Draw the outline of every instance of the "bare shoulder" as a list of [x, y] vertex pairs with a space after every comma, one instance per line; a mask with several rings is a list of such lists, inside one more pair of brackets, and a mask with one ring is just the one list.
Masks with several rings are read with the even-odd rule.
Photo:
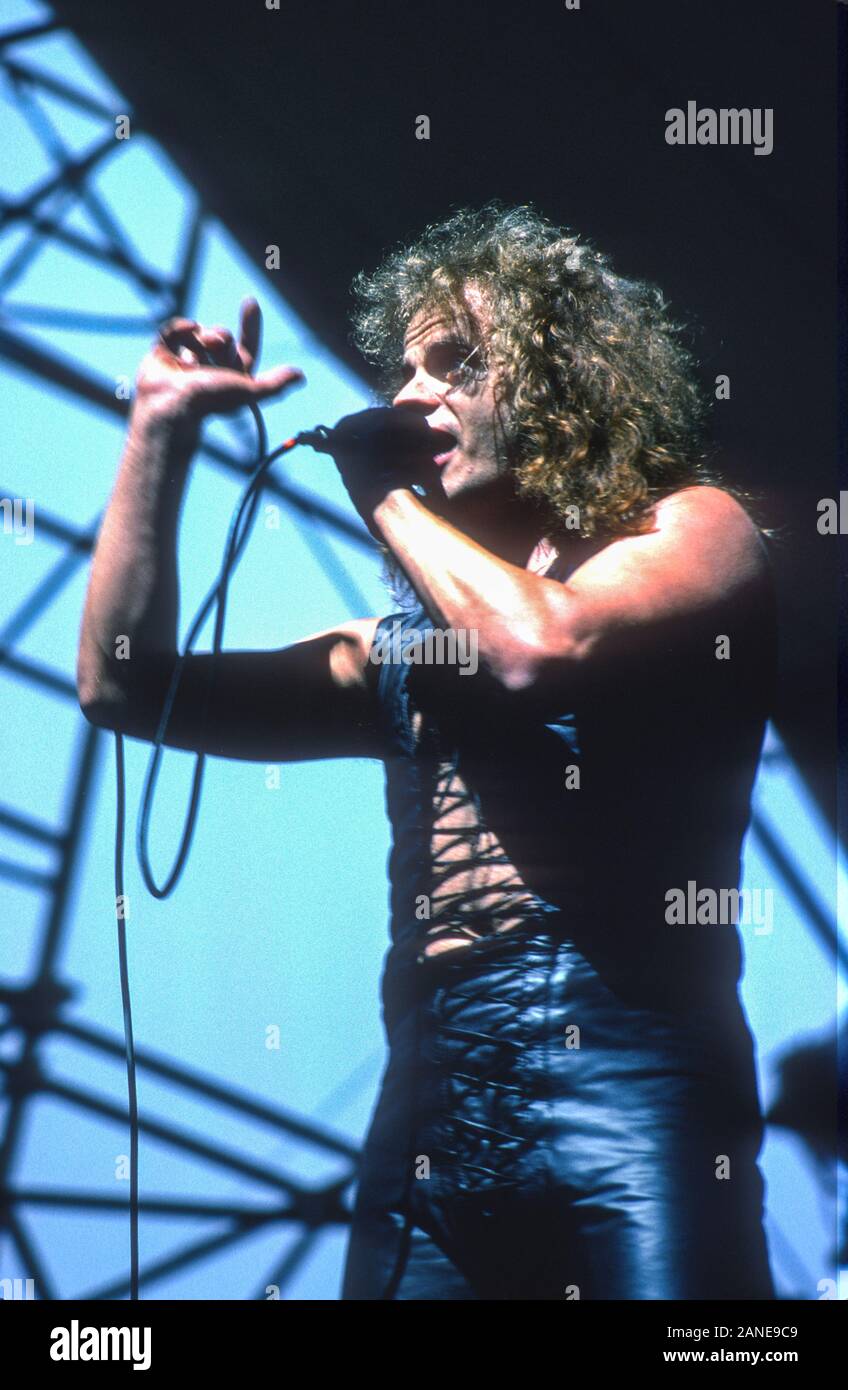
[[694, 564], [711, 565], [720, 559], [722, 572], [739, 580], [747, 580], [763, 574], [768, 568], [766, 549], [759, 529], [742, 503], [729, 492], [717, 486], [698, 485], [682, 489], [660, 500], [655, 507], [656, 531], [673, 543], [685, 548]]
[[759, 541], [759, 532], [749, 513], [737, 498], [722, 488], [710, 485], [697, 485], [684, 488], [663, 498], [656, 504], [655, 513], [659, 527], [687, 524], [720, 529], [730, 537], [748, 540], [757, 545]]

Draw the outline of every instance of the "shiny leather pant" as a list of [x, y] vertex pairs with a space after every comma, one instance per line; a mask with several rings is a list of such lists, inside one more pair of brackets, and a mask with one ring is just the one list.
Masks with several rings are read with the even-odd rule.
[[665, 1010], [625, 999], [608, 987], [575, 945], [540, 930], [417, 967], [414, 986], [391, 1020], [389, 1060], [364, 1153], [342, 1296], [346, 1299], [691, 1299], [774, 1299], [762, 1223], [763, 1186], [756, 1160], [762, 1137], [751, 1037], [735, 994], [717, 1005]]

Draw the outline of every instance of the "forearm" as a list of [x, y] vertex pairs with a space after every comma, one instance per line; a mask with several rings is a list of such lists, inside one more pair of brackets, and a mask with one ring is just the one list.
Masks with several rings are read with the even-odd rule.
[[390, 492], [374, 514], [385, 541], [407, 575], [432, 621], [443, 628], [476, 630], [479, 661], [506, 684], [520, 686], [532, 678], [537, 659], [556, 650], [563, 659], [568, 657], [567, 625], [563, 620], [564, 587], [521, 569], [485, 549], [448, 522], [434, 514], [409, 490], [400, 489]]
[[178, 613], [177, 533], [179, 511], [194, 443], [193, 437], [162, 416], [135, 409], [115, 484], [95, 546], [80, 635], [77, 674], [78, 691], [81, 705], [124, 697], [133, 660], [147, 651], [168, 652], [176, 651]]

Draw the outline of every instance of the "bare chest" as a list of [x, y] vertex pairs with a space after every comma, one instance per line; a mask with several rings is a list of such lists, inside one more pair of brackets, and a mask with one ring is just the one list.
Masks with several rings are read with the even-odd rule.
[[[478, 797], [465, 781], [457, 759], [452, 755], [438, 757], [433, 785], [429, 840], [428, 893], [420, 907], [427, 941], [422, 953], [428, 957], [468, 947], [485, 936], [507, 932], [520, 924], [535, 900], [494, 832], [485, 823]], [[422, 712], [415, 710], [410, 721], [416, 749], [425, 733]]]

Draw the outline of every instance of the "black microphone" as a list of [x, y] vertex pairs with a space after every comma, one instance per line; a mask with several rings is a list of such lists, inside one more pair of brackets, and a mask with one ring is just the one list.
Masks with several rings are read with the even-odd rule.
[[315, 429], [302, 431], [295, 436], [294, 442], [299, 445], [308, 445], [317, 452], [332, 454], [332, 446], [331, 441], [333, 430], [324, 425], [317, 425]]
[[300, 432], [295, 438], [295, 443], [308, 445], [316, 451], [334, 456], [338, 453], [355, 454], [367, 454], [374, 450], [421, 454], [431, 457], [438, 452], [445, 452], [456, 443], [455, 436], [427, 425], [422, 414], [404, 409], [389, 407], [376, 407], [343, 417], [333, 429], [318, 424], [314, 429]]

